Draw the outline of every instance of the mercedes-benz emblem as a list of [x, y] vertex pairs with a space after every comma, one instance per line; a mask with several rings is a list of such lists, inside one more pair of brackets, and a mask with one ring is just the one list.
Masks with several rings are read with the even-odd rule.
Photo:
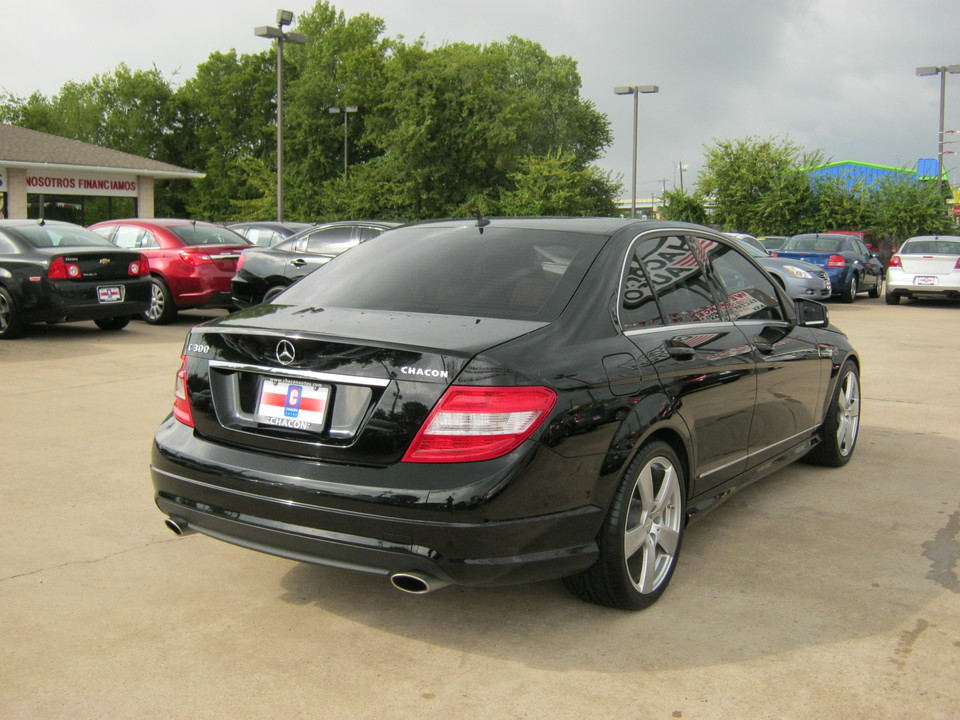
[[277, 361], [284, 365], [289, 365], [294, 362], [296, 355], [296, 350], [293, 344], [289, 341], [284, 339], [277, 343], [275, 350]]

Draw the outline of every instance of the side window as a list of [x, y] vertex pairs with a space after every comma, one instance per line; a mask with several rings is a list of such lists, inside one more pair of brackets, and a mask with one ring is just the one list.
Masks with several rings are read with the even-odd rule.
[[715, 277], [722, 289], [721, 304], [731, 320], [759, 319], [764, 320], [785, 320], [786, 318], [773, 285], [770, 280], [743, 255], [732, 247], [713, 242], [708, 254]]
[[360, 242], [362, 242], [377, 236], [383, 232], [383, 230], [379, 228], [365, 227], [358, 228], [359, 234], [359, 238]]
[[122, 225], [117, 227], [116, 232], [112, 240], [117, 246], [127, 249], [140, 249], [148, 247], [153, 247], [156, 245], [151, 243], [151, 239], [148, 233], [140, 227]]
[[621, 296], [621, 320], [625, 329], [665, 324], [669, 325], [720, 320], [715, 297], [705, 276], [702, 262], [706, 248], [702, 243], [715, 244], [710, 241], [695, 240], [692, 244], [685, 238], [677, 236], [649, 238], [636, 244], [622, 285]]
[[257, 228], [250, 228], [246, 235], [247, 239], [254, 245], [265, 247], [269, 247], [279, 242], [282, 238], [278, 232], [272, 230]]
[[309, 236], [306, 252], [321, 254], [338, 254], [352, 247], [356, 242], [352, 240], [353, 227], [336, 227], [321, 230]]

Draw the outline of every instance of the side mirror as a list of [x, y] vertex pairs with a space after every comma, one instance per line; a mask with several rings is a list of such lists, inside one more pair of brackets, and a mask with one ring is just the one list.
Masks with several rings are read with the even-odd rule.
[[798, 299], [795, 301], [799, 325], [806, 327], [827, 327], [829, 323], [827, 307], [822, 303], [806, 299]]

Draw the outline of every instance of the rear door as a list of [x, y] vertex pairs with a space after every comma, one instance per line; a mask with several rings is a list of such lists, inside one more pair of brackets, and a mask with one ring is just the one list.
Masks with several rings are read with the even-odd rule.
[[335, 226], [331, 227], [320, 228], [300, 239], [296, 246], [296, 251], [290, 259], [284, 270], [284, 275], [288, 280], [293, 281], [298, 279], [328, 262], [334, 256], [358, 244], [355, 238], [355, 228], [348, 226]]

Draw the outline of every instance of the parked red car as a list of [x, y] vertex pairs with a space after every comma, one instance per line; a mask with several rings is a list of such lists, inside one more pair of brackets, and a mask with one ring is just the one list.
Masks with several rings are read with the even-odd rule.
[[231, 280], [235, 273], [240, 253], [251, 244], [235, 231], [211, 223], [182, 219], [142, 219], [134, 218], [105, 221], [91, 225], [90, 229], [122, 248], [139, 250], [148, 259], [152, 283], [150, 307], [140, 315], [149, 324], [169, 324], [180, 309], [200, 307], [232, 307]]

